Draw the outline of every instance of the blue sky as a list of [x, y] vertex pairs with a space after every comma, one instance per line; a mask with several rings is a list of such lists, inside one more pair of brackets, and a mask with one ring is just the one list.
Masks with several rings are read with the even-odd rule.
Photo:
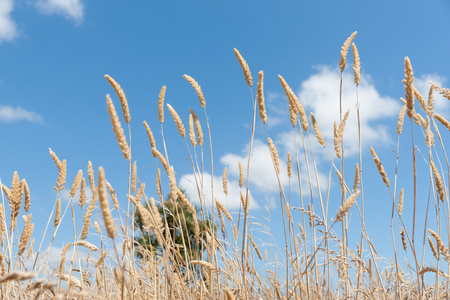
[[[292, 127], [288, 119], [287, 102], [277, 76], [281, 74], [299, 96], [308, 113], [313, 111], [326, 138], [331, 138], [333, 120], [338, 120], [339, 60], [341, 45], [353, 31], [359, 31], [355, 41], [362, 60], [362, 81], [359, 91], [361, 106], [365, 172], [366, 221], [371, 239], [390, 256], [391, 242], [386, 237], [389, 227], [391, 201], [367, 150], [373, 144], [393, 181], [397, 138], [395, 127], [403, 96], [404, 57], [409, 56], [413, 65], [417, 88], [426, 96], [429, 79], [448, 87], [450, 4], [446, 1], [373, 1], [369, 3], [354, 1], [339, 3], [332, 1], [309, 2], [293, 1], [266, 2], [247, 1], [147, 2], [59, 0], [22, 1], [2, 0], [0, 5], [0, 180], [9, 186], [14, 171], [27, 180], [31, 189], [33, 220], [36, 224], [34, 237], [40, 237], [56, 197], [53, 187], [58, 175], [57, 170], [48, 153], [49, 147], [68, 162], [67, 180], [70, 187], [79, 169], [86, 173], [88, 159], [92, 161], [97, 174], [98, 166], [104, 166], [107, 177], [118, 193], [122, 208], [126, 205], [127, 162], [123, 158], [112, 131], [106, 107], [105, 94], [110, 93], [119, 111], [119, 101], [103, 75], [108, 74], [121, 84], [128, 98], [131, 114], [133, 160], [137, 160], [139, 179], [147, 184], [146, 195], [155, 197], [155, 165], [142, 121], [148, 121], [162, 150], [157, 109], [158, 94], [163, 85], [167, 85], [166, 100], [177, 110], [187, 128], [189, 108], [193, 108], [205, 123], [195, 91], [181, 75], [188, 74], [199, 82], [205, 96], [212, 133], [216, 189], [220, 192], [223, 168], [227, 166], [230, 181], [236, 184], [238, 172], [237, 159], [245, 163], [251, 129], [251, 96], [233, 51], [236, 46], [248, 62], [255, 82], [259, 70], [264, 70], [269, 135], [274, 141], [285, 164], [287, 152], [293, 150]], [[255, 205], [252, 214], [261, 221], [268, 215], [264, 208], [267, 195], [272, 224], [281, 224], [277, 186], [269, 174], [272, 170], [266, 146], [264, 129], [258, 117], [250, 188]], [[170, 161], [175, 167], [178, 182], [189, 190], [187, 180], [192, 172], [184, 144], [167, 111], [164, 130]], [[355, 93], [350, 64], [344, 76], [344, 109], [352, 109], [345, 136], [348, 182], [352, 182], [356, 158]], [[327, 156], [318, 150], [316, 154], [324, 194], [326, 190], [329, 168]], [[409, 151], [405, 155], [399, 177], [404, 186], [411, 183]], [[441, 114], [450, 118], [450, 105], [436, 96]], [[330, 216], [339, 208], [339, 196], [330, 197]], [[402, 149], [410, 149], [410, 141], [402, 135]], [[281, 226], [272, 226], [274, 236], [282, 236]], [[229, 196], [228, 203], [231, 210], [239, 200]], [[67, 241], [61, 236], [55, 245], [62, 247]], [[339, 186], [334, 182], [331, 189], [339, 194]], [[405, 205], [405, 214], [412, 212], [411, 206]], [[359, 225], [355, 225], [354, 233], [359, 237]], [[231, 188], [236, 196], [240, 190]], [[299, 194], [292, 191], [293, 200]], [[285, 174], [282, 183], [288, 184]], [[330, 154], [332, 142], [328, 140]]]

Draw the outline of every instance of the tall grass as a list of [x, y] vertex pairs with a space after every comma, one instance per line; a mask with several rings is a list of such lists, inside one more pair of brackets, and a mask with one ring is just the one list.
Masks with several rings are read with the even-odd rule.
[[[377, 150], [363, 151], [358, 87], [360, 83], [360, 57], [354, 41], [356, 31], [343, 44], [339, 63], [340, 77], [340, 118], [334, 122], [333, 145], [327, 145], [320, 130], [320, 124], [330, 120], [316, 120], [313, 113], [306, 110], [283, 76], [278, 76], [287, 99], [295, 149], [287, 158], [288, 171], [280, 169], [280, 157], [266, 125], [267, 117], [264, 95], [264, 73], [260, 70], [255, 93], [250, 67], [238, 50], [234, 50], [249, 89], [249, 102], [252, 108], [252, 127], [246, 172], [239, 161], [240, 174], [241, 206], [238, 213], [230, 213], [225, 204], [228, 199], [217, 199], [213, 187], [220, 184], [227, 196], [227, 171], [214, 168], [212, 136], [207, 109], [207, 102], [197, 81], [188, 75], [184, 75], [197, 95], [205, 117], [201, 120], [194, 110], [190, 110], [187, 135], [185, 124], [173, 106], [166, 104], [179, 133], [184, 140], [200, 203], [199, 211], [177, 186], [176, 167], [170, 164], [164, 132], [165, 118], [165, 85], [161, 90], [157, 107], [161, 137], [155, 137], [148, 123], [143, 121], [150, 143], [149, 153], [155, 158], [157, 194], [154, 199], [146, 195], [144, 182], [139, 179], [132, 158], [130, 112], [124, 91], [111, 76], [105, 76], [118, 95], [127, 129], [123, 128], [111, 97], [107, 95], [107, 107], [117, 141], [128, 166], [128, 182], [124, 182], [128, 190], [127, 209], [121, 209], [113, 186], [107, 181], [108, 173], [100, 166], [96, 180], [92, 163], [88, 162], [87, 179], [81, 169], [72, 183], [66, 181], [67, 163], [50, 149], [50, 154], [59, 172], [55, 188], [55, 204], [42, 237], [33, 238], [33, 223], [30, 208], [30, 193], [27, 182], [14, 171], [11, 186], [2, 181], [0, 216], [1, 249], [0, 258], [0, 291], [2, 299], [32, 298], [37, 299], [332, 299], [440, 299], [449, 297], [450, 254], [449, 203], [449, 164], [445, 148], [450, 122], [434, 110], [434, 94], [438, 93], [450, 100], [450, 91], [431, 82], [427, 101], [414, 86], [414, 75], [411, 61], [405, 57], [404, 105], [399, 114], [396, 131], [398, 135], [397, 154], [410, 147], [413, 173], [409, 175], [412, 185], [399, 187], [398, 178], [399, 154], [395, 162], [394, 173], [387, 172]], [[254, 219], [250, 210], [251, 157], [256, 125], [260, 120], [264, 129], [279, 190], [279, 201], [285, 244], [280, 246], [281, 261], [273, 254], [268, 262], [267, 252], [271, 248], [266, 244], [259, 244], [253, 232]], [[394, 256], [387, 265], [368, 235], [364, 200], [372, 197], [364, 192], [364, 186], [386, 189], [391, 199], [390, 231]], [[183, 244], [199, 252], [194, 258], [173, 239], [174, 230], [181, 232], [187, 221], [183, 214], [173, 215], [176, 228], [169, 228], [164, 219], [172, 210], [161, 210], [166, 215], [160, 216], [157, 205], [165, 206], [161, 175], [168, 176], [169, 200], [174, 206], [177, 198], [194, 215], [195, 240], [182, 234]], [[358, 123], [359, 155], [356, 167], [347, 164], [345, 138], [348, 114], [356, 114]], [[73, 241], [66, 244], [56, 265], [48, 265], [54, 240], [63, 222], [73, 223]], [[356, 86], [355, 108], [344, 113], [342, 103], [343, 84]], [[161, 247], [153, 250], [151, 245], [138, 245], [134, 241], [140, 230], [150, 231]], [[329, 178], [326, 183], [319, 180], [318, 152], [328, 158]], [[353, 52], [354, 82], [342, 82], [349, 49]], [[424, 144], [428, 153], [419, 152], [428, 167], [428, 173], [417, 174], [418, 152], [423, 149]], [[66, 207], [61, 207], [61, 191], [70, 187], [70, 200]], [[95, 232], [90, 231], [92, 215], [95, 210], [101, 211], [103, 220], [94, 222]], [[429, 190], [428, 201], [417, 201], [419, 190]], [[341, 197], [340, 207], [334, 212], [329, 199]], [[368, 179], [367, 172], [376, 168], [379, 173], [379, 180]], [[351, 246], [349, 240], [355, 231], [360, 233], [356, 247]], [[133, 220], [138, 211], [144, 228], [136, 228]], [[372, 166], [363, 165], [363, 158], [372, 156], [374, 161]], [[282, 184], [282, 172], [288, 173], [289, 186]], [[340, 186], [340, 195], [332, 195], [334, 182]], [[215, 172], [223, 175], [223, 182], [213, 182]], [[412, 145], [400, 141], [400, 135], [407, 135]], [[419, 220], [418, 210], [425, 211], [425, 220]], [[412, 214], [404, 213], [405, 206], [412, 206]], [[405, 194], [413, 196], [413, 202], [404, 200]], [[46, 235], [52, 236], [50, 242], [44, 246]], [[307, 191], [302, 189], [304, 180], [308, 183]], [[199, 224], [211, 224], [201, 231]], [[270, 224], [263, 224], [266, 228], [270, 236]], [[305, 166], [307, 173], [301, 172], [300, 166]], [[215, 231], [214, 224], [218, 224], [220, 231]], [[407, 134], [403, 126], [410, 126]], [[355, 223], [361, 227], [353, 229]]]

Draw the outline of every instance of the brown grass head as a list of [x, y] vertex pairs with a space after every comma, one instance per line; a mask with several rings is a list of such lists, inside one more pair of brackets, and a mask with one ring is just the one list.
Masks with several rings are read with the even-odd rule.
[[267, 120], [267, 116], [265, 108], [264, 94], [263, 85], [263, 81], [264, 75], [263, 71], [260, 71], [258, 75], [257, 94], [257, 99], [259, 110], [259, 114], [263, 124], [265, 124]]
[[406, 102], [407, 108], [407, 114], [409, 118], [412, 118], [414, 114], [414, 82], [413, 71], [411, 63], [408, 57], [405, 57], [405, 75], [404, 86], [406, 94], [405, 95]]
[[184, 138], [185, 138], [185, 129], [181, 119], [178, 114], [170, 104], [166, 104], [172, 117], [173, 118], [180, 135]]
[[341, 53], [339, 64], [341, 72], [343, 72], [346, 66], [346, 58], [348, 51], [348, 50], [354, 39], [357, 33], [357, 31], [356, 31], [352, 33], [350, 37], [348, 37], [341, 48]]
[[354, 60], [353, 64], [354, 76], [354, 81], [357, 86], [360, 84], [360, 60], [359, 53], [355, 44], [356, 43], [352, 43], [353, 60]]
[[200, 86], [197, 81], [196, 81], [191, 77], [190, 76], [185, 74], [183, 77], [184, 78], [188, 81], [195, 90], [199, 99], [200, 103], [202, 108], [205, 108], [206, 104], [203, 93]]
[[118, 96], [121, 103], [122, 108], [124, 117], [126, 123], [129, 124], [131, 118], [130, 117], [129, 109], [126, 96], [121, 87], [113, 78], [108, 75], [105, 75], [105, 77], [114, 89], [116, 92]]
[[193, 110], [190, 107], [190, 111], [192, 115], [194, 122], [197, 135], [197, 140], [198, 144], [202, 147], [203, 146], [204, 138], [203, 133], [199, 119]]
[[105, 174], [103, 167], [99, 167], [98, 180], [98, 190], [99, 200], [105, 226], [108, 236], [112, 239], [114, 239], [117, 233], [116, 227], [112, 218], [111, 212], [109, 206], [106, 189]]
[[118, 142], [123, 155], [125, 159], [130, 160], [131, 158], [131, 152], [128, 146], [124, 133], [123, 129], [120, 122], [116, 111], [113, 103], [109, 95], [109, 94], [106, 95], [108, 112], [109, 113], [111, 121], [116, 138]]
[[158, 107], [158, 118], [161, 124], [164, 122], [164, 103], [166, 88], [166, 86], [163, 86], [159, 94]]

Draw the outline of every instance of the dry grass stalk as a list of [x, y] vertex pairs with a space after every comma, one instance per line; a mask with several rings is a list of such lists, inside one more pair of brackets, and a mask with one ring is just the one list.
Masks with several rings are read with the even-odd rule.
[[222, 183], [223, 185], [223, 190], [225, 195], [228, 195], [228, 188], [227, 171], [227, 167], [224, 168]]
[[356, 85], [359, 85], [360, 83], [360, 60], [359, 53], [355, 44], [356, 43], [352, 43], [353, 60], [354, 60], [353, 64], [354, 76], [354, 81]]
[[[156, 143], [152, 132], [149, 126], [146, 121], [143, 121], [143, 123], [150, 141], [151, 149], [156, 149]], [[156, 157], [153, 153], [152, 151], [152, 155], [155, 157]]]
[[344, 203], [340, 208], [337, 214], [336, 213], [335, 221], [337, 222], [341, 221], [344, 216], [345, 218], [345, 216], [351, 207], [352, 207], [360, 193], [360, 190], [356, 190]]
[[244, 184], [244, 172], [242, 164], [239, 160], [238, 162], [239, 172], [239, 187], [242, 188]]
[[434, 257], [437, 259], [438, 258], [438, 254], [435, 246], [434, 245], [434, 244], [431, 239], [430, 236], [427, 236], [430, 248]]
[[341, 72], [343, 72], [346, 66], [346, 58], [348, 51], [348, 50], [354, 39], [357, 33], [357, 31], [356, 31], [352, 33], [350, 37], [348, 37], [341, 48], [341, 53], [339, 64]]
[[105, 226], [107, 233], [108, 236], [112, 239], [114, 239], [117, 233], [116, 228], [116, 227], [112, 218], [111, 213], [108, 202], [106, 190], [105, 175], [103, 167], [99, 167], [98, 182], [98, 188], [99, 200]]
[[227, 298], [227, 300], [234, 300], [236, 299], [233, 293], [230, 289], [231, 288], [226, 287], [225, 289], [225, 293]]
[[435, 118], [450, 131], [450, 122], [442, 116], [440, 114], [436, 113], [433, 114], [434, 118]]
[[444, 202], [445, 198], [445, 192], [442, 179], [436, 166], [433, 161], [430, 161], [430, 165], [432, 169], [436, 187], [437, 191], [438, 194], [441, 201]]
[[136, 193], [137, 179], [137, 163], [135, 160], [132, 169], [131, 187], [131, 190], [134, 195]]
[[313, 127], [316, 137], [317, 138], [319, 143], [325, 148], [326, 147], [326, 143], [319, 129], [319, 127], [315, 118], [314, 114], [311, 111], [311, 121], [313, 125]]
[[125, 121], [128, 125], [130, 122], [130, 116], [129, 109], [126, 97], [121, 87], [113, 78], [108, 75], [105, 75], [105, 77], [114, 89], [116, 92], [118, 96], [121, 103], [123, 113]]
[[130, 160], [131, 158], [131, 153], [126, 140], [123, 129], [119, 120], [116, 110], [112, 101], [108, 93], [106, 96], [107, 101], [107, 105], [108, 111], [115, 135], [121, 149], [123, 155], [125, 159]]
[[278, 153], [276, 148], [271, 138], [267, 138], [267, 139], [269, 146], [269, 147], [274, 164], [275, 170], [277, 174], [280, 174], [280, 167]]
[[405, 113], [407, 109], [407, 107], [408, 106], [404, 105], [401, 110], [398, 117], [397, 130], [397, 134], [400, 135], [401, 135], [403, 127], [404, 121]]
[[383, 181], [386, 185], [388, 188], [389, 186], [389, 180], [382, 164], [381, 163], [381, 162], [372, 146], [371, 145], [370, 150], [371, 153], [374, 157], [374, 162], [375, 162]]
[[181, 119], [177, 113], [174, 109], [170, 104], [166, 104], [173, 119], [180, 134], [184, 139], [185, 137], [185, 129]]
[[249, 67], [247, 63], [242, 56], [239, 51], [235, 48], [234, 47], [234, 52], [244, 73], [245, 79], [249, 87], [251, 87], [253, 82], [252, 83], [252, 78], [251, 73]]
[[184, 74], [183, 77], [184, 78], [188, 81], [195, 90], [197, 94], [202, 108], [205, 108], [206, 104], [201, 88], [197, 81], [196, 81], [191, 77], [188, 75]]
[[354, 193], [359, 187], [360, 181], [360, 171], [359, 166], [360, 165], [356, 164], [355, 171], [355, 176], [353, 189]]
[[33, 232], [34, 226], [31, 222], [32, 215], [30, 214], [28, 217], [24, 216], [25, 225], [23, 230], [22, 233], [19, 244], [19, 250], [17, 254], [19, 256], [23, 254], [29, 241], [31, 237]]
[[400, 217], [402, 215], [404, 200], [404, 189], [402, 188], [400, 192], [398, 206], [398, 211]]
[[80, 189], [79, 200], [79, 205], [81, 208], [85, 205], [86, 201], [86, 193], [85, 189], [86, 183], [84, 176], [81, 181]]
[[55, 228], [56, 227], [60, 224], [61, 210], [61, 199], [59, 198], [57, 199], [56, 208], [54, 223]]
[[31, 205], [31, 200], [29, 188], [27, 181], [24, 179], [21, 180], [23, 186], [25, 202], [24, 200], [24, 208], [25, 212], [29, 212], [28, 211]]
[[409, 118], [412, 118], [414, 114], [414, 82], [413, 71], [411, 63], [408, 57], [405, 57], [405, 75], [404, 86], [406, 94], [405, 95], [406, 102], [407, 108], [407, 114]]
[[195, 148], [196, 144], [195, 134], [194, 129], [194, 123], [193, 118], [191, 113], [189, 116], [189, 135], [190, 141], [193, 147]]
[[79, 240], [81, 241], [77, 241], [72, 245], [77, 246], [79, 245], [87, 248], [91, 251], [98, 251], [99, 249], [93, 244], [84, 240]]
[[59, 171], [58, 182], [57, 180], [55, 190], [58, 191], [62, 191], [60, 190], [64, 189], [64, 184], [66, 181], [66, 160], [64, 159], [61, 164], [59, 168], [58, 167]]
[[190, 107], [190, 111], [192, 115], [194, 122], [196, 130], [197, 136], [197, 140], [198, 144], [202, 147], [203, 146], [204, 138], [203, 133], [199, 119], [193, 110]]
[[164, 101], [165, 97], [166, 87], [165, 84], [161, 89], [160, 94], [159, 92], [158, 107], [158, 118], [161, 124], [164, 122]]
[[267, 116], [265, 108], [264, 96], [263, 85], [263, 79], [264, 75], [263, 71], [260, 71], [258, 75], [257, 92], [257, 99], [259, 110], [259, 114], [263, 124], [265, 124], [267, 120]]
[[106, 180], [106, 184], [115, 208], [117, 211], [119, 208], [119, 204], [116, 193], [111, 184], [107, 181]]
[[72, 199], [75, 196], [76, 192], [78, 189], [81, 183], [82, 176], [83, 174], [82, 170], [79, 170], [75, 179], [72, 185], [71, 191], [70, 191], [69, 195]]

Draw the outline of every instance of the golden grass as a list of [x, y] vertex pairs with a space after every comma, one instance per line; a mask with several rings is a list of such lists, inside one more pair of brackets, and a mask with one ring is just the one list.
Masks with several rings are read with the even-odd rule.
[[[388, 163], [386, 171], [372, 146], [369, 151], [360, 144], [360, 160], [356, 164], [354, 175], [346, 171], [351, 158], [345, 156], [346, 123], [352, 113], [357, 113], [359, 136], [364, 135], [359, 124], [359, 103], [344, 114], [340, 105], [340, 119], [334, 123], [333, 137], [335, 143], [328, 148], [313, 113], [309, 112], [316, 139], [310, 139], [309, 124], [304, 106], [282, 76], [278, 76], [286, 96], [293, 131], [294, 149], [282, 160], [266, 126], [268, 114], [264, 100], [263, 71], [259, 72], [255, 100], [251, 91], [252, 106], [258, 106], [279, 189], [281, 224], [268, 223], [274, 212], [268, 211], [267, 222], [255, 219], [250, 210], [250, 160], [255, 130], [258, 126], [253, 122], [249, 156], [246, 172], [242, 163], [238, 161], [240, 199], [229, 199], [228, 170], [224, 167], [221, 184], [226, 198], [222, 199], [213, 191], [217, 182], [206, 182], [203, 146], [205, 138], [210, 142], [211, 174], [214, 170], [211, 134], [205, 100], [199, 84], [189, 75], [183, 76], [195, 89], [206, 118], [201, 120], [190, 108], [189, 121], [189, 145], [181, 119], [171, 105], [166, 104], [187, 147], [187, 157], [192, 166], [197, 194], [188, 197], [199, 197], [201, 205], [197, 208], [177, 186], [177, 167], [170, 164], [163, 131], [165, 86], [160, 91], [156, 108], [161, 126], [163, 152], [156, 149], [157, 142], [147, 122], [143, 121], [150, 143], [149, 152], [154, 156], [157, 198], [148, 197], [145, 190], [150, 184], [140, 180], [137, 162], [131, 160], [131, 120], [126, 97], [120, 85], [109, 76], [105, 76], [116, 92], [121, 102], [123, 117], [128, 126], [128, 138], [122, 128], [111, 98], [107, 95], [107, 108], [118, 144], [128, 163], [128, 168], [114, 172], [127, 172], [126, 195], [116, 194], [112, 184], [106, 180], [104, 168], [100, 167], [96, 178], [91, 160], [87, 166], [87, 179], [78, 171], [71, 186], [66, 185], [66, 177], [73, 168], [50, 149], [49, 153], [58, 170], [55, 203], [42, 238], [33, 232], [32, 211], [39, 211], [26, 180], [13, 172], [11, 186], [1, 183], [0, 226], [0, 294], [2, 299], [424, 299], [444, 299], [450, 296], [449, 234], [449, 168], [445, 147], [448, 137], [436, 120], [450, 131], [450, 125], [446, 118], [435, 111], [433, 91], [448, 97], [449, 90], [432, 83], [426, 100], [415, 88], [411, 62], [405, 57], [404, 103], [397, 120], [398, 147], [394, 175]], [[379, 201], [380, 212], [371, 212], [370, 218], [386, 212], [386, 200], [379, 197], [391, 197], [391, 236], [394, 258], [384, 260], [369, 235], [364, 200]], [[411, 132], [414, 184], [400, 185], [397, 167], [407, 165], [398, 163], [403, 154], [400, 150], [405, 112], [411, 120]], [[355, 31], [343, 44], [339, 63], [342, 95], [342, 73], [346, 67], [348, 50], [352, 46], [354, 79], [352, 84], [359, 86], [361, 77], [359, 53], [354, 43]], [[315, 154], [319, 152], [329, 159], [329, 182], [321, 182]], [[233, 49], [244, 74], [246, 85], [254, 89], [249, 66], [238, 50]], [[53, 241], [57, 235], [64, 238], [65, 246], [54, 260]], [[416, 150], [427, 147], [421, 152], [427, 172], [417, 172]], [[276, 233], [283, 231], [284, 245], [274, 245], [273, 226], [280, 226]], [[239, 212], [229, 211], [225, 205], [231, 201], [241, 203]], [[153, 245], [147, 239], [139, 244], [133, 242], [146, 233], [152, 234]], [[371, 152], [375, 163], [362, 166], [362, 157], [368, 158]], [[137, 212], [142, 220], [142, 229], [132, 221]], [[48, 226], [53, 232], [50, 243], [45, 247]], [[380, 190], [375, 196], [363, 191], [368, 187]], [[423, 210], [426, 220], [419, 220], [415, 210]], [[421, 189], [429, 191], [428, 199], [418, 196]], [[378, 171], [384, 183], [370, 179]], [[69, 203], [62, 201], [63, 191], [68, 191]], [[185, 228], [193, 227], [193, 236], [185, 235]], [[160, 164], [164, 167], [168, 178], [162, 178]], [[92, 197], [87, 200], [87, 180]], [[108, 191], [115, 208], [110, 209]], [[69, 225], [74, 229], [69, 235], [65, 226]], [[164, 192], [170, 189], [169, 196], [164, 202]], [[361, 236], [354, 247], [355, 233]], [[187, 211], [191, 214], [177, 214], [176, 210]], [[285, 162], [288, 168], [282, 171], [280, 167]], [[123, 201], [130, 201], [125, 211]], [[415, 231], [416, 223], [424, 229]], [[208, 130], [203, 134], [202, 121]], [[333, 120], [318, 120], [324, 124]], [[415, 99], [420, 104], [414, 109]]]

